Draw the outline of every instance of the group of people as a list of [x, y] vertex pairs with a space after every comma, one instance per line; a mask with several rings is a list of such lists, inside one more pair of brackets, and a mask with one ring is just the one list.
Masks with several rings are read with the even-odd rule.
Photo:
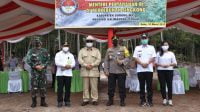
[[[155, 49], [152, 45], [148, 45], [148, 40], [149, 42], [148, 36], [145, 34], [144, 33], [141, 37], [141, 45], [136, 47], [134, 52], [133, 56], [137, 64], [137, 72], [140, 85], [140, 97], [141, 103], [140, 101], [140, 106], [153, 106], [153, 98], [152, 100], [153, 94], [152, 88], [153, 70], [153, 65], [155, 65], [157, 69], [159, 82], [160, 82], [161, 89], [161, 93], [163, 100], [163, 105], [168, 105], [168, 103], [171, 107], [173, 105], [172, 100], [172, 89], [173, 71], [173, 67], [177, 65], [177, 62], [174, 53], [168, 50], [169, 49], [169, 45], [168, 42], [163, 42], [160, 46], [160, 48], [157, 54], [156, 53]], [[147, 93], [147, 97], [146, 99], [145, 92], [145, 86], [146, 85]], [[168, 89], [167, 96], [166, 94], [166, 86]]]
[[[133, 58], [137, 64], [137, 71], [140, 87], [140, 106], [153, 106], [153, 93], [152, 89], [153, 69], [154, 64], [157, 67], [159, 82], [160, 80], [161, 92], [163, 100], [163, 105], [173, 105], [172, 100], [172, 89], [173, 71], [173, 67], [177, 65], [176, 59], [174, 53], [168, 50], [170, 45], [166, 42], [163, 42], [157, 55], [154, 46], [148, 44], [148, 36], [144, 33], [141, 37], [141, 45], [137, 46], [134, 51]], [[114, 95], [116, 86], [116, 82], [118, 84], [120, 101], [120, 106], [125, 106], [126, 91], [125, 87], [126, 75], [126, 68], [131, 60], [127, 54], [126, 56], [127, 49], [123, 46], [119, 44], [119, 38], [113, 35], [113, 47], [107, 49], [106, 55], [104, 61], [104, 70], [105, 74], [108, 78], [108, 101], [106, 105], [110, 106], [114, 104]], [[99, 50], [94, 47], [94, 37], [88, 36], [86, 39], [86, 46], [79, 51], [78, 57], [78, 61], [81, 66], [80, 74], [83, 78], [83, 101], [80, 106], [85, 106], [91, 103], [94, 105], [98, 105], [99, 96], [98, 93], [98, 79], [100, 75], [98, 68], [101, 61], [101, 54]], [[36, 107], [37, 103], [36, 97], [37, 92], [39, 92], [41, 97], [41, 106], [48, 107], [47, 103], [45, 102], [46, 94], [46, 78], [45, 76], [46, 68], [49, 63], [49, 55], [46, 49], [42, 48], [42, 44], [40, 40], [36, 38], [35, 43], [36, 46], [28, 51], [26, 59], [27, 63], [31, 66], [32, 70], [31, 75], [32, 73], [31, 82], [32, 103], [31, 107]], [[70, 53], [70, 47], [68, 42], [65, 42], [61, 49], [55, 56], [55, 64], [57, 67], [56, 75], [57, 83], [57, 106], [60, 107], [64, 106], [71, 107], [70, 95], [71, 81], [72, 75], [72, 69], [75, 65], [76, 62], [72, 53]], [[147, 90], [147, 96], [146, 98], [145, 91], [145, 86]], [[168, 94], [166, 94], [166, 85], [168, 89]]]

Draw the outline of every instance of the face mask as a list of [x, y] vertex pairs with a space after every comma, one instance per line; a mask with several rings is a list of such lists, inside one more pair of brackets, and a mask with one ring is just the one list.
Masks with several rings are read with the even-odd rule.
[[87, 47], [92, 47], [93, 45], [93, 43], [89, 42], [87, 43], [86, 44]]
[[40, 43], [36, 43], [36, 47], [40, 47], [42, 45]]
[[170, 46], [162, 46], [163, 51], [167, 51], [169, 47]]
[[148, 39], [142, 39], [141, 42], [141, 44], [145, 45], [148, 44]]
[[69, 47], [63, 47], [63, 49], [62, 49], [64, 52], [68, 52], [69, 51]]

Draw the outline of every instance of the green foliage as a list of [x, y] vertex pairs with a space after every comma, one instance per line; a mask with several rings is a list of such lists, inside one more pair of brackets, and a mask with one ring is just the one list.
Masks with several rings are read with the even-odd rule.
[[[200, 36], [198, 35], [193, 34], [186, 32], [183, 31], [176, 28], [174, 28], [164, 31], [163, 32], [164, 41], [167, 41], [170, 45], [170, 50], [174, 52], [175, 52], [176, 56], [179, 61], [194, 62], [200, 62]], [[157, 48], [159, 45], [159, 43], [161, 43], [160, 37], [160, 33], [153, 36], [152, 35], [151, 42], [155, 43], [152, 45], [155, 45]]]
[[[194, 62], [200, 62], [200, 36], [185, 32], [181, 30], [174, 28], [162, 32], [164, 40], [169, 42], [170, 46], [170, 50], [174, 52], [176, 56], [177, 60], [181, 61]], [[49, 52], [51, 56], [51, 60], [53, 60], [56, 52], [58, 49], [58, 30], [54, 30], [48, 34], [41, 36], [40, 37], [44, 48], [48, 49]], [[12, 51], [16, 52], [17, 57], [22, 58], [27, 54], [28, 49], [32, 48], [31, 44], [29, 48], [29, 45], [32, 40], [32, 38], [35, 36], [31, 36], [18, 43], [14, 44], [12, 44]], [[77, 55], [77, 34], [65, 33], [66, 32], [62, 30], [60, 31], [61, 41], [61, 45], [66, 41], [68, 41], [70, 45], [70, 49], [73, 54]], [[155, 48], [157, 48], [161, 45], [160, 33], [157, 34], [150, 37], [150, 44], [155, 46]], [[100, 44], [96, 42], [95, 46], [101, 50], [102, 56], [103, 57], [104, 57], [107, 49], [107, 43], [103, 43], [101, 44], [102, 48], [100, 48]], [[81, 48], [85, 46], [84, 36], [80, 34], [80, 46]], [[133, 43], [133, 47], [140, 44], [140, 40], [138, 39], [134, 40], [134, 39], [129, 42]], [[9, 55], [10, 48], [10, 44], [8, 44], [6, 50], [7, 48], [7, 52], [6, 57], [10, 56]], [[130, 53], [132, 54], [131, 46], [129, 45], [128, 45]]]

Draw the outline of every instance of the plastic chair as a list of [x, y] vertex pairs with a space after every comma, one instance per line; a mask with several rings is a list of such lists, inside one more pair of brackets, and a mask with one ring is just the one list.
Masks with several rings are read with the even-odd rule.
[[196, 66], [195, 69], [195, 76], [197, 80], [200, 80], [200, 66]]
[[51, 66], [47, 66], [47, 69], [45, 74], [48, 82], [52, 82], [52, 77]]
[[190, 87], [196, 87], [197, 83], [197, 79], [195, 74], [196, 72], [196, 71], [194, 66], [190, 66], [188, 67], [189, 77], [189, 81]]
[[200, 66], [196, 66], [195, 69], [195, 77], [197, 81], [197, 84], [200, 90]]
[[173, 87], [172, 85], [172, 90], [173, 94], [185, 94], [185, 90], [183, 81], [181, 80], [180, 73], [179, 71], [175, 69], [174, 71], [173, 82], [172, 83]]
[[139, 92], [140, 90], [139, 82], [137, 74], [136, 69], [129, 69], [129, 72], [130, 76], [127, 76], [126, 85], [128, 88], [129, 86], [129, 90], [135, 92]]
[[8, 88], [8, 92], [22, 92], [22, 82], [20, 74], [20, 71], [10, 71], [9, 74]]

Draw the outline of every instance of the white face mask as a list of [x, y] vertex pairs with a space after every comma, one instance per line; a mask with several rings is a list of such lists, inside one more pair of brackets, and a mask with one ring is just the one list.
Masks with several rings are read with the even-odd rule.
[[162, 46], [163, 51], [167, 51], [169, 47], [170, 46]]
[[87, 48], [88, 47], [92, 47], [93, 45], [93, 43], [89, 42], [90, 43], [86, 43]]
[[68, 52], [69, 51], [69, 47], [64, 47], [61, 49], [65, 52]]

